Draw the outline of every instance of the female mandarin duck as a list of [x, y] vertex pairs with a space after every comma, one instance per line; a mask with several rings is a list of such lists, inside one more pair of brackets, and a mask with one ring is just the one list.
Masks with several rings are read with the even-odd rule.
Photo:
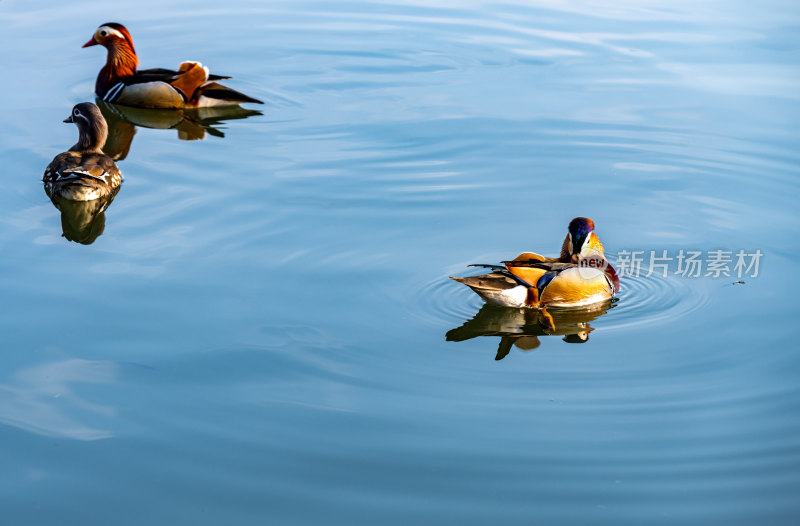
[[138, 60], [130, 33], [123, 25], [116, 23], [107, 23], [100, 26], [89, 41], [84, 43], [83, 48], [100, 44], [108, 49], [106, 65], [100, 70], [96, 82], [95, 91], [98, 97], [107, 102], [123, 105], [147, 108], [178, 108], [235, 105], [246, 102], [263, 103], [261, 101], [219, 84], [214, 81], [230, 78], [216, 75], [210, 75], [208, 69], [198, 62], [184, 61], [176, 71], [161, 68], [142, 70], [137, 70]]
[[616, 272], [605, 259], [603, 247], [594, 231], [594, 223], [590, 218], [578, 217], [570, 222], [559, 258], [546, 258], [531, 252], [522, 253], [512, 261], [505, 261], [502, 265], [473, 265], [493, 269], [492, 273], [469, 277], [455, 277], [451, 278], [470, 287], [489, 304], [519, 308], [570, 307], [583, 306], [611, 299], [619, 289], [619, 282]]
[[122, 175], [113, 160], [103, 153], [101, 149], [106, 140], [108, 131], [106, 122], [98, 107], [92, 103], [86, 102], [77, 104], [68, 118], [63, 121], [67, 123], [75, 123], [79, 131], [79, 141], [67, 151], [56, 156], [46, 169], [43, 176], [46, 191], [52, 196], [57, 195], [69, 200], [88, 201], [108, 196], [121, 185]]

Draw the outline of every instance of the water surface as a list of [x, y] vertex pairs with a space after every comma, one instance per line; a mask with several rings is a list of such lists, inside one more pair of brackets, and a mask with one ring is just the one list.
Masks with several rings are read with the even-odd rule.
[[[0, 419], [2, 514], [12, 524], [445, 524], [790, 524], [798, 521], [800, 480], [798, 353], [792, 332], [797, 248], [791, 239], [798, 199], [799, 13], [793, 3], [679, 3], [419, 2], [117, 3], [29, 3], [0, 2], [1, 62], [6, 70], [0, 137], [6, 191], [0, 194], [0, 289], [3, 295]], [[98, 48], [80, 48], [100, 23], [114, 20], [130, 28], [143, 67], [171, 67], [186, 59], [200, 59], [232, 87], [265, 101], [258, 115], [201, 126], [139, 122], [119, 165], [127, 180], [89, 237], [63, 236], [62, 215], [41, 189], [40, 176], [51, 158], [75, 142], [75, 128], [60, 123], [75, 103], [89, 99], [105, 54]], [[591, 216], [612, 260], [627, 251], [762, 251], [758, 277], [654, 275], [623, 278], [619, 301], [587, 322], [586, 338], [524, 333], [496, 360], [503, 335], [491, 333], [451, 342], [447, 335], [479, 315], [481, 300], [446, 276], [469, 273], [466, 264], [501, 261], [527, 249], [556, 255], [570, 218]], [[535, 327], [507, 312], [484, 323]]]

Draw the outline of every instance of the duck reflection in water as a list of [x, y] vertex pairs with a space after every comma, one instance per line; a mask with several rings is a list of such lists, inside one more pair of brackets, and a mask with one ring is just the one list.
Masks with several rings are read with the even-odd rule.
[[48, 195], [56, 208], [61, 212], [62, 236], [67, 240], [86, 245], [92, 244], [104, 231], [105, 225], [105, 211], [119, 191], [118, 187], [107, 196], [89, 201], [74, 201], [48, 192]]
[[263, 114], [259, 111], [243, 108], [239, 106], [225, 106], [177, 109], [146, 109], [113, 104], [97, 99], [96, 102], [108, 124], [109, 132], [103, 151], [117, 162], [127, 157], [137, 127], [156, 129], [175, 129], [179, 139], [188, 141], [205, 139], [206, 134], [217, 137], [224, 137], [224, 121], [242, 119]]
[[502, 360], [514, 346], [523, 351], [535, 350], [540, 344], [539, 336], [562, 336], [563, 341], [570, 343], [584, 343], [589, 340], [589, 335], [594, 329], [588, 323], [604, 315], [613, 305], [614, 301], [608, 301], [585, 308], [548, 309], [550, 320], [539, 310], [526, 308], [511, 308], [487, 304], [483, 305], [473, 318], [467, 321], [461, 326], [448, 331], [446, 335], [446, 341], [459, 342], [482, 336], [500, 336], [500, 341], [495, 360]]

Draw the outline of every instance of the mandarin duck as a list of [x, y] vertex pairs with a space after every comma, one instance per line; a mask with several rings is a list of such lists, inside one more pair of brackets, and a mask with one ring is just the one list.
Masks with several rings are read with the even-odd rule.
[[488, 304], [518, 308], [573, 307], [584, 306], [609, 300], [619, 291], [619, 280], [612, 266], [606, 261], [603, 247], [594, 231], [594, 223], [590, 218], [578, 217], [570, 222], [559, 258], [546, 258], [531, 252], [522, 253], [511, 261], [504, 261], [502, 265], [470, 265], [492, 269], [491, 273], [469, 277], [450, 277], [470, 287]]
[[113, 160], [103, 153], [102, 149], [108, 134], [106, 122], [98, 107], [94, 103], [85, 102], [75, 105], [69, 117], [62, 122], [76, 124], [79, 132], [79, 141], [67, 151], [57, 155], [47, 167], [43, 175], [44, 188], [50, 196], [56, 195], [68, 199], [78, 201], [88, 201], [107, 196], [121, 185], [122, 175]]
[[147, 108], [188, 108], [212, 106], [229, 106], [247, 102], [254, 103], [263, 103], [261, 101], [224, 86], [215, 81], [231, 78], [209, 74], [208, 68], [198, 62], [188, 61], [181, 63], [177, 70], [159, 68], [142, 70], [138, 70], [138, 60], [130, 33], [123, 25], [114, 22], [102, 24], [82, 47], [101, 45], [108, 50], [106, 64], [100, 71], [96, 80], [95, 93], [103, 101], [122, 105]]

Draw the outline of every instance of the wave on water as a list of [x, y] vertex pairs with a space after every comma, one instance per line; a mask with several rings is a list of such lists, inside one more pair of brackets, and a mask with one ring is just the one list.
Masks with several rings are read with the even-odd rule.
[[[709, 300], [707, 289], [702, 280], [698, 280], [653, 274], [649, 276], [631, 276], [621, 278], [621, 290], [608, 314], [599, 318], [595, 323], [598, 329], [605, 330], [643, 326], [673, 322], [706, 305]], [[411, 309], [416, 316], [436, 325], [453, 325], [474, 316], [483, 304], [482, 300], [468, 288], [450, 280], [448, 275], [438, 275], [425, 282], [411, 293]]]

